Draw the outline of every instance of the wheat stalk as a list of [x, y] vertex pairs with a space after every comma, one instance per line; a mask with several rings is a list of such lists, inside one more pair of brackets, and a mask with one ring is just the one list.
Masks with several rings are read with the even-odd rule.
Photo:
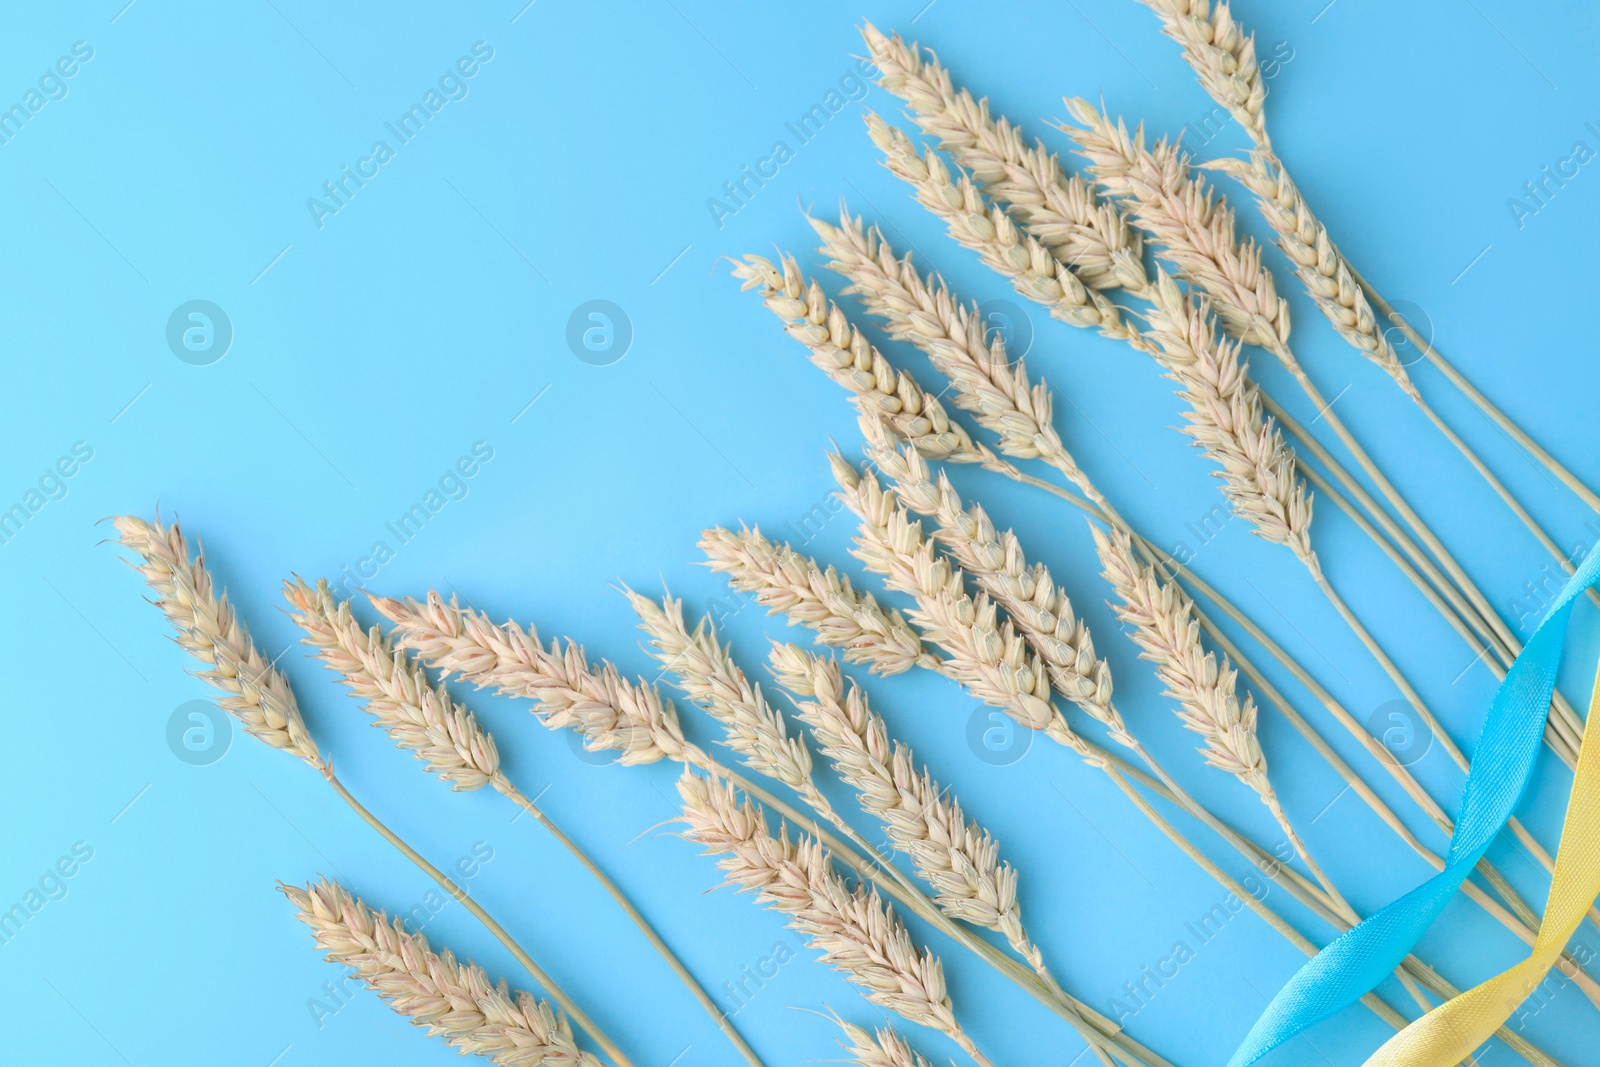
[[921, 641], [898, 610], [883, 608], [871, 594], [856, 590], [847, 576], [841, 575], [831, 566], [824, 570], [786, 544], [773, 544], [758, 529], [742, 528], [736, 532], [717, 526], [703, 532], [699, 544], [713, 571], [727, 575], [735, 590], [751, 594], [771, 614], [783, 613], [790, 621], [814, 630], [819, 644], [841, 649], [847, 662], [865, 663], [874, 674], [895, 675], [932, 660], [922, 649]]
[[523, 991], [511, 992], [503, 980], [495, 985], [475, 962], [459, 962], [449, 951], [435, 952], [422, 934], [406, 931], [404, 919], [373, 910], [336, 883], [325, 879], [302, 888], [279, 883], [279, 889], [298, 911], [298, 918], [311, 929], [317, 945], [328, 961], [349, 967], [397, 1013], [465, 1054], [480, 1055], [504, 1067], [601, 1067], [601, 1061], [576, 1046], [569, 1023], [546, 1003]]
[[806, 936], [825, 962], [863, 989], [866, 998], [914, 1023], [936, 1029], [958, 1043], [979, 1065], [990, 1065], [956, 1020], [938, 957], [916, 945], [900, 918], [877, 894], [861, 885], [849, 886], [833, 869], [829, 855], [819, 841], [802, 834], [791, 840], [785, 827], [774, 837], [760, 808], [729, 785], [686, 772], [678, 781], [686, 838], [702, 846], [707, 854], [719, 855], [718, 866], [740, 890], [755, 892], [761, 902], [789, 916], [789, 926]]
[[1205, 742], [1205, 762], [1233, 776], [1256, 793], [1336, 906], [1346, 913], [1352, 910], [1313, 858], [1288, 817], [1269, 778], [1266, 759], [1257, 736], [1258, 710], [1249, 692], [1240, 697], [1235, 670], [1224, 654], [1220, 661], [1203, 647], [1194, 603], [1176, 582], [1163, 582], [1154, 568], [1137, 559], [1130, 536], [1119, 530], [1105, 531], [1090, 523], [1103, 574], [1118, 598], [1111, 605], [1120, 620], [1132, 627], [1128, 636], [1139, 647], [1141, 657], [1154, 663], [1167, 695], [1178, 703], [1180, 721]]
[[895, 848], [909, 855], [918, 874], [935, 889], [935, 901], [951, 917], [998, 932], [1042, 976], [1047, 976], [1042, 956], [1023, 928], [1018, 900], [1016, 871], [998, 858], [998, 845], [989, 833], [965, 816], [959, 803], [924, 769], [918, 771], [912, 751], [902, 743], [891, 742], [883, 719], [870, 709], [865, 693], [851, 681], [847, 689], [837, 664], [792, 645], [775, 644], [768, 659], [778, 683], [792, 694], [801, 720], [811, 726], [822, 750], [845, 782], [855, 789], [864, 810], [880, 820]]
[[925, 59], [917, 45], [907, 46], [897, 33], [887, 37], [868, 22], [860, 31], [880, 72], [879, 85], [907, 102], [920, 129], [940, 143], [988, 194], [1013, 206], [1019, 222], [1061, 261], [1070, 265], [1084, 284], [1096, 289], [1126, 288], [1138, 293], [1145, 283], [1140, 237], [1113, 204], [1101, 202], [1092, 187], [1076, 176], [1068, 176], [1040, 141], [1027, 144], [1018, 128], [1003, 118], [991, 118], [986, 100], [975, 101], [968, 91], [956, 88], [949, 73], [930, 52]]
[[120, 543], [141, 557], [134, 566], [157, 596], [154, 602], [177, 631], [176, 642], [207, 667], [195, 675], [226, 694], [216, 702], [238, 720], [247, 733], [273, 747], [289, 752], [320, 771], [327, 766], [306, 728], [287, 679], [260, 654], [224, 593], [216, 593], [202, 547], [191, 561], [188, 545], [178, 524], [164, 525], [158, 516], [152, 523], [134, 516], [118, 516], [113, 521]]
[[314, 589], [297, 579], [283, 588], [296, 620], [325, 664], [341, 675], [352, 695], [366, 701], [366, 709], [397, 743], [428, 762], [428, 769], [461, 790], [489, 785], [530, 814], [574, 856], [618, 904], [752, 1067], [762, 1064], [682, 962], [617, 885], [555, 822], [500, 771], [494, 738], [478, 726], [474, 716], [450, 697], [444, 686], [430, 687], [425, 669], [411, 662], [405, 651], [395, 648], [377, 625], [365, 630], [353, 619], [348, 601], [337, 602], [323, 580]]
[[995, 459], [988, 449], [975, 445], [963, 427], [951, 421], [937, 398], [926, 395], [909, 374], [898, 373], [813, 282], [808, 284], [791, 256], [782, 257], [782, 270], [763, 257], [748, 254], [743, 261], [734, 263], [732, 273], [741, 281], [741, 289], [759, 289], [765, 306], [784, 322], [786, 332], [807, 347], [812, 363], [850, 391], [860, 409], [872, 411], [889, 420], [898, 432], [935, 459], [992, 466]]

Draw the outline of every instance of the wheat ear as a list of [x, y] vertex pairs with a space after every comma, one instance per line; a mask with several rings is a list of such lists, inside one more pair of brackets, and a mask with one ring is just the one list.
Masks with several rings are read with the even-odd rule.
[[1036, 140], [1029, 146], [1018, 128], [1003, 118], [991, 118], [986, 100], [975, 100], [967, 90], [956, 88], [948, 71], [934, 57], [914, 44], [908, 46], [897, 33], [887, 37], [869, 22], [860, 29], [880, 73], [878, 84], [909, 104], [911, 117], [968, 171], [984, 192], [1010, 205], [1020, 223], [1092, 289], [1127, 288], [1138, 294], [1144, 284], [1140, 237], [1114, 205], [1101, 202], [1092, 187], [1077, 176], [1064, 173], [1056, 156]]
[[1309, 539], [1313, 499], [1298, 476], [1295, 457], [1271, 418], [1262, 414], [1259, 390], [1245, 372], [1238, 342], [1218, 338], [1207, 302], [1191, 300], [1165, 272], [1158, 272], [1155, 307], [1150, 314], [1150, 336], [1160, 345], [1163, 370], [1183, 388], [1188, 407], [1184, 431], [1221, 469], [1215, 472], [1234, 511], [1249, 522], [1257, 535], [1290, 548], [1316, 575], [1321, 572]]
[[931, 1063], [913, 1049], [908, 1042], [891, 1028], [880, 1028], [874, 1034], [835, 1015], [834, 1020], [844, 1032], [849, 1044], [846, 1049], [856, 1067], [932, 1067]]
[[485, 614], [444, 601], [437, 592], [430, 592], [424, 603], [373, 596], [370, 600], [377, 611], [396, 625], [395, 636], [400, 646], [417, 652], [430, 666], [501, 694], [533, 700], [540, 720], [551, 729], [573, 728], [593, 751], [616, 751], [625, 765], [684, 759], [687, 746], [675, 708], [651, 685], [630, 683], [607, 661], [593, 668], [576, 642], [554, 640], [545, 649], [535, 628], [493, 624]]
[[837, 664], [790, 644], [774, 644], [769, 659], [775, 679], [794, 696], [799, 717], [812, 728], [822, 750], [843, 780], [855, 789], [864, 810], [880, 820], [895, 848], [909, 855], [918, 874], [935, 889], [935, 901], [951, 917], [998, 932], [1039, 974], [1047, 977], [1042, 955], [1023, 929], [1018, 899], [1016, 870], [998, 858], [998, 845], [989, 833], [965, 816], [959, 803], [923, 769], [918, 771], [912, 751], [902, 743], [890, 741], [885, 721], [870, 709], [865, 693], [852, 682], [847, 687]]
[[735, 590], [751, 594], [769, 615], [783, 613], [790, 621], [814, 630], [818, 644], [841, 649], [847, 662], [865, 663], [872, 672], [885, 675], [902, 673], [931, 658], [924, 651], [920, 640], [899, 611], [882, 607], [870, 593], [856, 590], [848, 578], [829, 566], [824, 570], [786, 544], [775, 544], [762, 535], [759, 528], [742, 528], [736, 532], [717, 526], [703, 532], [699, 544], [713, 571], [727, 575]]
[[818, 841], [800, 833], [792, 841], [785, 827], [774, 837], [760, 808], [729, 785], [686, 772], [678, 781], [686, 837], [720, 858], [717, 865], [738, 889], [755, 892], [762, 903], [788, 915], [790, 927], [805, 935], [824, 961], [862, 988], [867, 999], [913, 1022], [942, 1032], [958, 1043], [979, 1065], [990, 1065], [956, 1020], [938, 957], [916, 945], [897, 914], [871, 889], [849, 886], [834, 870], [828, 853]]
[[[937, 370], [952, 381], [956, 403], [999, 439], [1000, 452], [1014, 459], [1041, 459], [1062, 472], [1074, 486], [1097, 503], [1101, 499], [1053, 429], [1051, 393], [1045, 385], [1032, 383], [1022, 360], [1010, 361], [998, 331], [991, 339], [976, 306], [962, 305], [938, 276], [924, 278], [907, 256], [901, 260], [876, 229], [868, 230], [861, 219], [845, 213], [837, 226], [812, 217], [811, 224], [822, 240], [830, 268], [850, 282], [847, 292], [858, 296], [870, 312], [883, 320], [893, 338], [910, 341], [929, 356]], [[920, 449], [930, 459], [941, 458]]]
[[455, 702], [443, 685], [431, 685], [423, 668], [409, 663], [404, 652], [393, 648], [378, 627], [364, 628], [352, 617], [348, 601], [335, 601], [327, 582], [319, 579], [314, 587], [299, 578], [284, 583], [283, 593], [290, 606], [292, 617], [306, 635], [303, 640], [330, 669], [341, 675], [352, 696], [362, 701], [375, 726], [384, 729], [398, 746], [426, 762], [428, 771], [451, 783], [454, 790], [474, 790], [491, 783], [503, 793], [510, 785], [499, 770], [499, 758], [495, 743], [470, 712]]
[[744, 290], [758, 289], [766, 307], [785, 323], [785, 331], [808, 348], [811, 362], [850, 391], [860, 409], [872, 411], [889, 420], [900, 433], [933, 458], [991, 466], [995, 459], [988, 449], [975, 445], [963, 427], [951, 421], [938, 399], [925, 394], [910, 375], [897, 372], [813, 281], [808, 284], [792, 257], [782, 256], [782, 270], [760, 255], [746, 255], [743, 261], [734, 263], [732, 271]]
[[666, 596], [659, 602], [627, 589], [624, 590], [647, 637], [651, 653], [689, 697], [711, 714], [725, 728], [725, 742], [750, 768], [791, 788], [820, 814], [834, 821], [835, 813], [816, 785], [811, 754], [802, 737], [789, 735], [782, 714], [768, 704], [758, 686], [751, 683], [734, 661], [730, 649], [719, 641], [709, 619], [702, 619], [692, 632], [685, 624], [681, 600]]
[[288, 680], [262, 658], [222, 592], [218, 593], [201, 551], [193, 560], [179, 526], [125, 516], [115, 519], [120, 542], [140, 556], [136, 567], [157, 595], [155, 602], [178, 631], [178, 643], [209, 668], [196, 674], [228, 695], [221, 703], [237, 717], [247, 731], [273, 747], [289, 751], [317, 769], [328, 784], [358, 816], [462, 905], [497, 938], [548, 994], [588, 1034], [617, 1067], [631, 1067], [631, 1062], [489, 913], [364, 807], [336, 776], [330, 762], [321, 756], [301, 719]]
[[1125, 125], [1082, 99], [1066, 99], [1066, 108], [1078, 125], [1063, 124], [1059, 127], [1072, 137], [1102, 187], [1130, 205], [1135, 218], [1181, 272], [1212, 297], [1230, 334], [1250, 343], [1267, 346], [1277, 354], [1286, 345], [1290, 330], [1288, 304], [1278, 295], [1270, 272], [1263, 266], [1259, 247], [1251, 239], [1237, 237], [1233, 210], [1201, 179], [1192, 175], [1187, 158], [1175, 144], [1164, 139], [1147, 149], [1142, 124], [1131, 135]]
[[1139, 647], [1141, 657], [1154, 663], [1167, 695], [1178, 703], [1180, 721], [1203, 739], [1206, 763], [1232, 775], [1256, 793], [1334, 903], [1345, 913], [1351, 910], [1310, 853], [1290, 821], [1269, 778], [1266, 759], [1257, 736], [1258, 710], [1251, 694], [1238, 692], [1237, 673], [1225, 655], [1220, 660], [1203, 647], [1194, 603], [1176, 582], [1163, 582], [1155, 569], [1137, 558], [1130, 537], [1120, 530], [1105, 531], [1090, 523], [1103, 574], [1118, 598], [1110, 604], [1120, 620], [1132, 627], [1128, 636]]
[[920, 150], [901, 132], [870, 111], [866, 116], [870, 137], [885, 154], [885, 167], [912, 186], [917, 200], [944, 222], [951, 235], [965, 247], [977, 252], [984, 263], [1010, 280], [1019, 293], [1046, 306], [1053, 316], [1073, 325], [1094, 328], [1111, 338], [1125, 339], [1135, 335], [1115, 304], [1095, 289], [1089, 288], [1036, 238], [1021, 232], [1005, 211], [992, 205], [963, 171], [952, 171], [935, 150]]
[[544, 1002], [523, 991], [511, 992], [504, 981], [494, 985], [477, 963], [457, 961], [449, 951], [435, 952], [422, 934], [406, 931], [404, 919], [373, 910], [338, 884], [325, 879], [302, 888], [280, 883], [279, 888], [298, 911], [298, 919], [311, 929], [317, 945], [328, 961], [352, 968], [358, 977], [402, 1016], [465, 1054], [482, 1056], [504, 1067], [601, 1067], [601, 1061], [577, 1048], [568, 1021]]
[[321, 771], [326, 765], [303, 721], [288, 680], [261, 656], [224, 592], [216, 593], [202, 547], [191, 561], [188, 545], [177, 523], [150, 522], [135, 516], [118, 516], [113, 521], [121, 544], [141, 557], [134, 565], [157, 596], [154, 602], [177, 631], [176, 642], [207, 667], [196, 675], [225, 694], [217, 703], [239, 721], [245, 732], [273, 747], [286, 751]]
[[1240, 123], [1254, 142], [1264, 147], [1268, 142], [1263, 113], [1266, 88], [1255, 53], [1254, 36], [1247, 33], [1233, 20], [1227, 0], [1140, 0], [1160, 16], [1165, 33], [1183, 47], [1185, 58], [1196, 73], [1204, 89]]

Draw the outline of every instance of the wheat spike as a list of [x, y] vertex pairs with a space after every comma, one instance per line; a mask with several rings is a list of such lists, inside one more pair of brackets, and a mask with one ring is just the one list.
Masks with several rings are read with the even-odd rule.
[[1112, 700], [1112, 679], [1108, 664], [1096, 655], [1091, 634], [1075, 614], [1069, 598], [1041, 563], [1029, 564], [1014, 533], [997, 531], [980, 504], [965, 504], [942, 472], [936, 482], [926, 463], [914, 451], [902, 453], [875, 427], [867, 424], [869, 457], [893, 484], [897, 498], [912, 511], [939, 524], [934, 538], [978, 583], [986, 594], [1005, 610], [1039, 656], [1054, 689], [1109, 729], [1118, 742], [1131, 747], [1135, 744]]
[[284, 583], [283, 591], [294, 619], [306, 635], [302, 642], [314, 648], [323, 662], [342, 677], [352, 696], [365, 702], [365, 709], [399, 746], [427, 763], [428, 771], [451, 783], [454, 790], [474, 790], [492, 782], [503, 792], [510, 786], [500, 773], [496, 745], [472, 714], [453, 700], [443, 685], [431, 686], [424, 668], [410, 663], [404, 651], [395, 648], [376, 625], [367, 630], [353, 619], [348, 601], [336, 602], [325, 580], [318, 580], [314, 588], [298, 578]]
[[1289, 257], [1296, 273], [1321, 312], [1345, 340], [1388, 375], [1416, 402], [1422, 398], [1383, 331], [1379, 329], [1374, 312], [1346, 260], [1334, 245], [1325, 226], [1313, 214], [1281, 163], [1261, 152], [1253, 152], [1249, 161], [1222, 159], [1206, 165], [1238, 179], [1257, 197], [1261, 212], [1278, 237], [1277, 246]]
[[814, 630], [819, 644], [842, 649], [846, 661], [867, 664], [872, 672], [885, 675], [902, 673], [919, 664], [930, 665], [937, 662], [924, 651], [920, 639], [898, 610], [883, 608], [870, 593], [856, 590], [847, 576], [841, 575], [831, 566], [824, 569], [786, 544], [773, 543], [756, 528], [742, 528], [736, 532], [717, 527], [705, 530], [699, 543], [713, 571], [727, 575], [734, 589], [751, 594], [771, 614], [783, 613], [790, 622]]
[[1163, 139], [1147, 149], [1142, 124], [1131, 136], [1122, 120], [1115, 120], [1083, 99], [1066, 99], [1067, 109], [1078, 125], [1063, 124], [1060, 128], [1075, 140], [1081, 155], [1090, 161], [1092, 173], [1112, 195], [1129, 202], [1136, 220], [1164, 250], [1179, 272], [1211, 296], [1231, 336], [1273, 349], [1275, 353], [1286, 345], [1290, 331], [1288, 304], [1278, 295], [1270, 272], [1262, 265], [1260, 250], [1253, 240], [1237, 238], [1233, 210], [1200, 179], [1192, 174], [1186, 157], [1176, 145]]
[[1160, 16], [1165, 33], [1183, 47], [1185, 59], [1196, 72], [1203, 88], [1240, 123], [1256, 144], [1267, 145], [1263, 111], [1266, 89], [1255, 53], [1254, 36], [1247, 33], [1233, 20], [1227, 0], [1140, 0]]
[[852, 681], [846, 689], [838, 664], [793, 645], [775, 644], [769, 658], [775, 679], [794, 696], [799, 717], [812, 728], [822, 750], [845, 782], [855, 789], [864, 810], [880, 820], [895, 848], [910, 855], [917, 873], [935, 889], [935, 902], [950, 916], [1000, 933], [1036, 971], [1045, 972], [1042, 956], [1022, 928], [1015, 869], [998, 859], [998, 846], [991, 835], [965, 816], [958, 802], [923, 769], [918, 771], [912, 751], [900, 742], [891, 743], [885, 722], [868, 705], [866, 695]]
[[871, 472], [858, 469], [835, 452], [829, 456], [842, 500], [861, 521], [853, 553], [870, 572], [883, 575], [888, 588], [911, 595], [917, 602], [910, 615], [928, 641], [945, 652], [944, 671], [984, 702], [1002, 710], [1030, 729], [1065, 731], [1064, 721], [1050, 702], [1051, 688], [1047, 671], [1009, 622], [999, 622], [995, 605], [985, 593], [972, 598], [966, 591], [964, 575], [939, 553], [892, 491], [883, 489]]
[[1052, 426], [1052, 398], [1046, 385], [1032, 383], [1021, 360], [1010, 362], [999, 331], [990, 339], [975, 306], [962, 305], [938, 276], [923, 277], [909, 258], [899, 259], [877, 229], [868, 230], [861, 219], [844, 214], [837, 227], [814, 217], [810, 223], [822, 239], [830, 267], [851, 283], [847, 291], [858, 296], [870, 312], [883, 320], [894, 339], [910, 341], [929, 356], [937, 370], [953, 382], [957, 406], [973, 414], [981, 426], [998, 436], [1003, 454], [1015, 459], [1039, 458], [1063, 471], [1080, 488], [1088, 482]]
[[807, 347], [812, 362], [850, 392], [860, 410], [874, 412], [889, 420], [897, 432], [933, 458], [954, 462], [994, 465], [991, 451], [974, 444], [963, 427], [951, 421], [938, 399], [925, 394], [910, 375], [897, 372], [869, 341], [854, 327], [814, 281], [808, 284], [792, 257], [782, 256], [782, 270], [763, 257], [749, 254], [731, 270], [744, 289], [758, 289], [766, 307], [784, 322], [787, 334]]
[[881, 74], [878, 84], [906, 102], [917, 125], [969, 172], [985, 193], [1009, 206], [1019, 222], [1063, 263], [1069, 264], [1084, 284], [1096, 289], [1124, 287], [1138, 294], [1145, 284], [1140, 238], [1114, 204], [1100, 202], [1093, 188], [1076, 175], [1069, 176], [1041, 142], [1026, 143], [1020, 130], [1004, 118], [992, 119], [986, 100], [975, 100], [966, 89], [956, 89], [951, 76], [932, 53], [904, 42], [897, 33], [887, 37], [868, 22], [860, 31]]
[[394, 635], [400, 647], [416, 651], [428, 665], [488, 689], [535, 702], [537, 716], [549, 729], [575, 729], [591, 750], [617, 750], [624, 765], [654, 762], [664, 758], [683, 761], [687, 747], [674, 707], [654, 687], [626, 682], [608, 661], [593, 669], [577, 643], [553, 641], [546, 650], [532, 626], [525, 630], [515, 624], [495, 625], [485, 614], [447, 602], [436, 592], [429, 592], [425, 603], [371, 596], [374, 607], [395, 625]]
[[650, 651], [688, 696], [711, 714], [725, 728], [725, 743], [751, 768], [794, 789], [818, 812], [831, 819], [834, 811], [814, 782], [812, 756], [802, 738], [789, 736], [782, 715], [767, 703], [758, 686], [752, 684], [733, 660], [731, 650], [719, 641], [709, 620], [703, 619], [691, 633], [684, 620], [682, 602], [667, 595], [659, 602], [627, 589], [624, 590], [649, 640]]
[[311, 929], [317, 945], [328, 961], [349, 967], [396, 1012], [463, 1053], [482, 1056], [504, 1067], [602, 1067], [600, 1060], [577, 1048], [568, 1021], [527, 992], [511, 992], [504, 981], [493, 985], [482, 968], [470, 961], [459, 963], [448, 950], [436, 954], [423, 935], [406, 931], [403, 919], [372, 910], [338, 884], [325, 879], [302, 888], [280, 883], [278, 887], [298, 911], [298, 918]]
[[944, 222], [951, 235], [964, 246], [978, 253], [985, 264], [1009, 279], [1020, 294], [1047, 307], [1053, 316], [1076, 326], [1094, 328], [1110, 338], [1125, 339], [1136, 336], [1115, 304], [1098, 291], [1089, 288], [1036, 238], [1023, 233], [1002, 209], [992, 206], [964, 172], [952, 172], [935, 150], [920, 151], [900, 130], [888, 125], [873, 112], [866, 115], [870, 137], [885, 154], [885, 167], [913, 187], [917, 200]]
[[988, 1065], [957, 1022], [945, 985], [942, 964], [931, 952], [917, 947], [901, 920], [873, 889], [848, 885], [834, 870], [828, 854], [819, 842], [801, 833], [791, 840], [786, 827], [771, 835], [763, 811], [727, 784], [686, 773], [678, 780], [686, 837], [720, 858], [717, 865], [735, 887], [756, 893], [761, 902], [789, 916], [790, 927], [805, 935], [827, 963], [863, 989], [866, 998], [916, 1024], [936, 1029], [957, 1041], [978, 1063]]
[[1216, 473], [1233, 508], [1264, 539], [1287, 546], [1317, 574], [1321, 574], [1309, 537], [1313, 499], [1299, 478], [1293, 451], [1285, 444], [1274, 420], [1262, 413], [1258, 388], [1247, 378], [1238, 343], [1217, 338], [1206, 301], [1192, 301], [1165, 272], [1158, 272], [1155, 307], [1150, 314], [1149, 335], [1161, 345], [1161, 362], [1169, 377], [1180, 384], [1189, 407], [1184, 432], [1222, 469]]
[[156, 595], [155, 602], [177, 631], [177, 643], [208, 667], [195, 675], [226, 694], [217, 703], [239, 721], [248, 734], [321, 770], [327, 767], [305, 725], [287, 680], [259, 652], [224, 594], [216, 593], [202, 547], [191, 561], [188, 546], [178, 524], [164, 525], [159, 517], [150, 522], [131, 515], [113, 519], [120, 543], [141, 557], [134, 565]]
[[1225, 656], [1221, 661], [1203, 648], [1193, 602], [1176, 582], [1163, 582], [1154, 569], [1136, 558], [1130, 538], [1119, 530], [1107, 532], [1090, 524], [1104, 574], [1117, 596], [1112, 606], [1119, 619], [1134, 628], [1128, 633], [1143, 658], [1154, 663], [1167, 695], [1179, 703], [1182, 723], [1205, 741], [1206, 762], [1234, 776], [1266, 800], [1272, 792], [1263, 755], [1256, 735], [1257, 707], [1249, 694], [1239, 697], [1236, 672]]
[[873, 1034], [835, 1015], [834, 1020], [841, 1027], [850, 1043], [847, 1050], [857, 1067], [933, 1067], [930, 1063], [913, 1049], [908, 1042], [891, 1028], [880, 1028]]

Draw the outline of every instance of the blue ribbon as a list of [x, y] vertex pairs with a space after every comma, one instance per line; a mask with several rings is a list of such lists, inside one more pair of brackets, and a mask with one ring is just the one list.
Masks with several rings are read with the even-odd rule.
[[1444, 869], [1331, 942], [1297, 972], [1275, 996], [1230, 1061], [1229, 1067], [1246, 1067], [1301, 1032], [1358, 1001], [1398, 967], [1457, 892], [1459, 887], [1512, 815], [1531, 777], [1555, 685], [1566, 633], [1565, 624], [1575, 600], [1600, 580], [1600, 546], [1596, 546], [1574, 573], [1506, 675], [1494, 697], [1470, 767]]

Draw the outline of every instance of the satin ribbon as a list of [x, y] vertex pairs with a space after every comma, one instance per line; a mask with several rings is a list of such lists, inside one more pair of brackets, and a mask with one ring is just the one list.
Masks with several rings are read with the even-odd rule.
[[1600, 581], [1600, 546], [1595, 547], [1576, 570], [1504, 678], [1493, 699], [1467, 776], [1445, 867], [1439, 873], [1336, 938], [1310, 960], [1278, 992], [1231, 1059], [1228, 1067], [1245, 1067], [1303, 1031], [1358, 1001], [1397, 968], [1458, 891], [1460, 886], [1513, 813], [1531, 777], [1555, 685], [1566, 632], [1566, 622], [1576, 598]]
[[[1543, 922], [1529, 957], [1499, 975], [1437, 1007], [1390, 1039], [1367, 1061], [1365, 1067], [1454, 1067], [1487, 1040], [1540, 984], [1600, 893], [1600, 741], [1589, 741], [1587, 734], [1579, 755]], [[1600, 703], [1600, 672], [1597, 668], [1595, 688], [1589, 707], [1588, 723], [1595, 723]]]

